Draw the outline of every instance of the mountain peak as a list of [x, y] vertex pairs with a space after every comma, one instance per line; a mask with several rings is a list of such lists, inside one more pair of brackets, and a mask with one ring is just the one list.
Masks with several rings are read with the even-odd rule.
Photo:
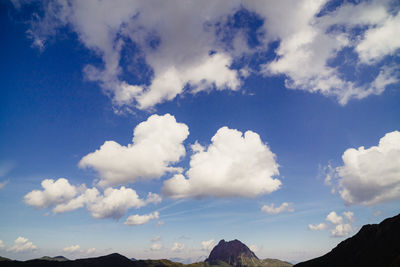
[[247, 266], [249, 262], [258, 261], [258, 257], [244, 244], [237, 239], [226, 242], [223, 238], [213, 249], [210, 254], [208, 259], [205, 261], [212, 264], [221, 261], [225, 262], [232, 266]]

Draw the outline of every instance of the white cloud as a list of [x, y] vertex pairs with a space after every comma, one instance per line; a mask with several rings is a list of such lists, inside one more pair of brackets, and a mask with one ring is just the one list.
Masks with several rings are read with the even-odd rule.
[[257, 246], [253, 244], [249, 246], [249, 248], [252, 252], [257, 253], [259, 250], [258, 246]]
[[214, 240], [215, 239], [211, 239], [211, 240], [202, 241], [201, 244], [202, 250], [209, 252], [213, 249], [216, 244]]
[[156, 251], [161, 250], [163, 246], [162, 245], [161, 243], [155, 243], [153, 244], [152, 244], [150, 248], [152, 251]]
[[350, 211], [345, 211], [347, 212], [343, 212], [344, 217], [350, 222], [353, 222], [354, 220], [354, 213]]
[[261, 211], [262, 211], [269, 214], [276, 214], [281, 213], [286, 211], [289, 212], [293, 212], [294, 210], [294, 209], [291, 203], [283, 202], [279, 207], [275, 207], [275, 206], [273, 203], [269, 205], [263, 205], [261, 209]]
[[0, 240], [0, 250], [5, 249], [5, 246], [2, 240]]
[[[392, 54], [399, 46], [399, 42], [391, 32], [398, 22], [398, 15], [394, 18], [389, 14], [387, 1], [369, 1], [356, 4], [343, 4], [333, 11], [317, 16], [328, 1], [315, 0], [293, 1], [278, 1], [273, 8], [261, 2], [256, 2], [254, 10], [263, 14], [267, 22], [264, 26], [266, 32], [270, 31], [269, 39], [274, 37], [281, 41], [275, 52], [279, 56], [274, 60], [263, 65], [263, 71], [265, 75], [286, 75], [286, 87], [335, 96], [341, 104], [345, 104], [352, 98], [360, 99], [372, 94], [381, 94], [387, 85], [398, 82], [398, 73], [392, 72], [389, 80], [378, 89], [374, 87], [378, 76], [371, 82], [361, 84], [357, 79], [353, 80], [346, 79], [342, 72], [334, 66], [329, 66], [329, 61], [336, 58], [344, 48], [354, 48], [362, 60], [368, 61], [372, 58], [377, 60]], [[354, 29], [358, 27], [366, 27], [368, 31], [355, 34]], [[282, 20], [282, 12], [285, 12], [285, 20]], [[354, 67], [357, 67], [358, 62], [354, 61]]]
[[[84, 70], [88, 78], [99, 82], [103, 89], [112, 96], [115, 105], [133, 104], [142, 109], [147, 108], [164, 101], [173, 99], [177, 94], [182, 93], [186, 84], [190, 84], [197, 90], [204, 90], [214, 86], [219, 90], [224, 89], [236, 89], [240, 82], [237, 72], [229, 68], [232, 60], [231, 56], [223, 53], [223, 49], [214, 45], [217, 43], [214, 24], [224, 16], [233, 12], [232, 9], [239, 8], [238, 4], [225, 1], [210, 3], [209, 8], [205, 8], [202, 4], [195, 1], [182, 5], [178, 2], [161, 3], [157, 1], [134, 2], [121, 0], [111, 3], [100, 1], [54, 1], [47, 4], [44, 17], [33, 24], [30, 34], [34, 39], [34, 43], [43, 47], [48, 37], [56, 32], [54, 28], [68, 26], [78, 34], [80, 40], [87, 48], [96, 52], [102, 59], [104, 63], [104, 69], [99, 69], [89, 64]], [[155, 74], [149, 85], [132, 84], [120, 79], [120, 74], [125, 71], [120, 64], [121, 54], [124, 48], [128, 47], [132, 41], [140, 48], [147, 63]], [[211, 56], [209, 50], [219, 51]], [[152, 39], [157, 43], [156, 47], [150, 43]], [[136, 55], [130, 55], [134, 64]]]
[[134, 226], [139, 225], [145, 224], [149, 222], [151, 220], [160, 218], [159, 217], [159, 211], [158, 213], [157, 211], [152, 213], [144, 215], [132, 215], [128, 217], [124, 223], [126, 225]]
[[281, 182], [272, 176], [279, 175], [278, 166], [279, 166], [275, 160], [275, 154], [271, 152], [267, 144], [263, 143], [257, 133], [248, 131], [243, 134], [237, 130], [221, 127], [211, 139], [211, 144], [206, 148], [201, 148], [198, 143], [194, 145], [193, 154], [190, 160], [190, 169], [186, 172], [187, 180], [183, 174], [177, 174], [172, 178], [164, 182], [163, 193], [168, 196], [174, 198], [197, 197], [213, 196], [218, 197], [229, 197], [233, 196], [242, 197], [255, 197], [259, 195], [270, 193], [280, 188]]
[[22, 237], [18, 237], [14, 242], [14, 246], [11, 246], [13, 247], [7, 249], [7, 251], [14, 252], [18, 252], [31, 251], [37, 249], [37, 246], [35, 245], [31, 242], [29, 242], [27, 238]]
[[[94, 218], [113, 218], [118, 219], [125, 215], [128, 210], [133, 207], [138, 208], [145, 206], [148, 202], [147, 200], [140, 199], [135, 190], [122, 186], [120, 189], [107, 188], [104, 192], [104, 196], [102, 196], [94, 202], [87, 203], [87, 208], [91, 213]], [[157, 203], [159, 202], [157, 198], [152, 197], [153, 195], [149, 192], [150, 198], [149, 198], [152, 203], [156, 198]]]
[[340, 224], [336, 225], [334, 229], [331, 230], [331, 236], [334, 237], [343, 237], [348, 235], [353, 231], [353, 227], [348, 223], [344, 223], [346, 224]]
[[394, 131], [387, 134], [380, 139], [378, 146], [373, 146], [369, 148], [360, 147], [357, 149], [352, 148], [348, 149], [343, 153], [342, 157], [344, 165], [337, 168], [339, 192], [341, 196], [347, 204], [355, 204], [372, 205], [400, 198], [400, 132]]
[[[271, 42], [279, 41], [279, 45], [275, 52], [277, 56], [275, 60], [263, 63], [263, 72], [267, 75], [285, 75], [287, 87], [336, 97], [341, 104], [345, 104], [352, 98], [363, 98], [371, 94], [382, 93], [371, 90], [371, 83], [360, 84], [358, 80], [347, 80], [339, 69], [328, 64], [345, 48], [351, 48], [362, 62], [370, 64], [378, 62], [387, 56], [394, 56], [400, 46], [395, 30], [399, 27], [400, 13], [393, 13], [388, 0], [359, 1], [352, 3], [345, 2], [334, 9], [327, 11], [325, 7], [329, 0], [236, 1], [223, 0], [210, 2], [206, 5], [197, 1], [191, 1], [182, 5], [180, 1], [170, 1], [163, 3], [156, 1], [141, 1], [135, 2], [124, 0], [111, 2], [99, 1], [54, 0], [43, 3], [44, 13], [42, 17], [36, 14], [28, 32], [33, 39], [33, 44], [43, 49], [48, 39], [57, 34], [57, 28], [67, 27], [77, 34], [81, 43], [100, 57], [105, 65], [101, 68], [88, 64], [84, 70], [86, 77], [90, 80], [98, 82], [117, 108], [125, 105], [147, 110], [156, 104], [174, 99], [177, 95], [185, 93], [185, 86], [190, 84], [189, 92], [217, 89], [238, 90], [244, 76], [239, 75], [250, 68], [244, 65], [241, 70], [230, 69], [232, 61], [244, 55], [256, 56], [260, 52], [267, 52]], [[261, 44], [255, 48], [249, 48], [246, 29], [235, 29], [227, 26], [229, 20], [242, 7], [258, 15], [264, 22], [257, 34]], [[144, 74], [150, 77], [150, 81], [133, 82], [123, 78], [128, 74], [143, 76], [139, 71], [129, 71], [138, 63], [138, 59], [144, 60], [151, 69]], [[233, 38], [228, 44], [222, 41], [221, 28]], [[122, 58], [128, 58], [129, 64], [124, 65]], [[359, 61], [355, 59], [354, 66], [358, 65]]]
[[388, 15], [383, 22], [379, 24], [375, 27], [369, 29], [365, 32], [363, 40], [357, 45], [355, 49], [359, 55], [361, 62], [369, 64], [376, 63], [374, 62], [381, 60], [385, 56], [389, 55], [393, 55], [400, 47], [400, 38], [397, 38], [398, 32], [399, 27], [400, 29], [400, 13], [394, 16]]
[[79, 245], [70, 245], [72, 246], [65, 247], [63, 250], [64, 252], [69, 253], [73, 253], [79, 251], [80, 247]]
[[176, 242], [175, 242], [172, 247], [171, 250], [173, 252], [181, 252], [183, 251], [185, 246], [184, 245], [184, 244]]
[[180, 172], [179, 168], [171, 167], [171, 164], [178, 162], [185, 154], [185, 148], [182, 143], [187, 137], [189, 133], [188, 128], [185, 124], [176, 122], [175, 117], [169, 114], [161, 115], [152, 115], [145, 121], [137, 125], [134, 130], [132, 144], [123, 146], [113, 141], [106, 141], [98, 150], [83, 157], [78, 165], [81, 167], [90, 167], [96, 170], [99, 174], [101, 178], [100, 185], [104, 186], [114, 184], [119, 184], [132, 183], [142, 179], [150, 179], [159, 178], [167, 172]]
[[327, 221], [332, 223], [333, 224], [341, 224], [343, 221], [343, 217], [338, 215], [337, 214], [335, 211], [333, 211], [329, 213], [326, 218]]
[[355, 227], [351, 226], [354, 221], [354, 213], [350, 211], [346, 211], [342, 213], [344, 217], [344, 218], [336, 213], [335, 211], [331, 211], [327, 216], [325, 220], [330, 223], [329, 224], [321, 223], [313, 225], [314, 224], [309, 224], [308, 227], [309, 230], [319, 231], [327, 229], [329, 229], [330, 233], [331, 233], [331, 237], [343, 237], [347, 236], [355, 230]]
[[[162, 201], [159, 195], [150, 192], [145, 200], [140, 198], [135, 190], [123, 186], [118, 189], [109, 187], [105, 189], [103, 194], [96, 188], [86, 188], [85, 185], [81, 185], [78, 190], [77, 187], [69, 184], [68, 180], [64, 178], [60, 178], [55, 182], [52, 180], [45, 180], [41, 183], [45, 190], [41, 191], [35, 190], [25, 195], [24, 199], [27, 204], [38, 208], [53, 207], [53, 213], [59, 213], [68, 212], [85, 206], [94, 218], [111, 218], [118, 219], [124, 216], [129, 209], [134, 208], [139, 208], [151, 203], [156, 204]], [[82, 192], [77, 195], [78, 191]]]
[[64, 178], [60, 178], [55, 181], [52, 179], [47, 179], [43, 180], [41, 184], [44, 190], [42, 191], [38, 190], [34, 190], [24, 196], [24, 200], [26, 204], [39, 208], [43, 208], [51, 206], [57, 204], [69, 201], [78, 193], [78, 188], [74, 186], [69, 184], [68, 180]]
[[319, 231], [324, 230], [328, 227], [327, 226], [325, 223], [320, 223], [318, 224], [314, 224], [316, 225], [309, 224], [308, 227], [309, 230]]

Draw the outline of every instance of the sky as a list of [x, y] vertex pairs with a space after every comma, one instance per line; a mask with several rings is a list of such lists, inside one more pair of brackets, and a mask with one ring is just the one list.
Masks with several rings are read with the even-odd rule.
[[240, 1], [217, 0], [211, 1], [87, 1], [59, 0], [45, 1], [14, 0], [0, 2], [0, 85], [0, 256], [23, 260], [44, 256], [63, 255], [71, 259], [104, 255], [115, 252], [138, 259], [177, 258], [189, 261], [204, 260], [217, 241], [239, 239], [250, 247], [259, 258], [277, 258], [293, 262], [298, 262], [325, 254], [343, 240], [355, 234], [365, 224], [377, 223], [399, 213], [400, 185], [400, 39], [396, 36], [400, 29], [400, 5], [398, 1], [332, 1], [324, 0]]

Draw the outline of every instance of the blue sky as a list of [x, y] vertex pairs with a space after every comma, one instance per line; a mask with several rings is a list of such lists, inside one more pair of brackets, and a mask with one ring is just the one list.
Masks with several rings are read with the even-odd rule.
[[357, 232], [363, 224], [380, 222], [384, 218], [398, 214], [400, 179], [399, 39], [394, 35], [400, 28], [400, 7], [396, 1], [220, 1], [212, 1], [206, 6], [198, 2], [158, 1], [135, 2], [59, 1], [15, 1], [0, 5], [1, 41], [0, 170], [0, 255], [16, 259], [26, 259], [46, 255], [64, 255], [70, 258], [95, 256], [115, 252], [137, 258], [181, 258], [202, 259], [220, 239], [238, 239], [250, 246], [260, 258], [270, 257], [297, 262], [324, 254], [341, 241]]

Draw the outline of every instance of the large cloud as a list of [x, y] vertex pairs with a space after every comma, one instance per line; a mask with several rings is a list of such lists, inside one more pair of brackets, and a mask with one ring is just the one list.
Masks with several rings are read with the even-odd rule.
[[[24, 199], [27, 204], [39, 208], [53, 207], [53, 213], [61, 213], [71, 211], [85, 206], [94, 218], [111, 218], [118, 219], [124, 216], [129, 209], [142, 207], [150, 203], [157, 203], [161, 202], [161, 197], [156, 194], [150, 192], [146, 199], [141, 199], [134, 189], [123, 187], [116, 189], [110, 187], [104, 190], [104, 194], [102, 194], [95, 188], [87, 188], [83, 185], [80, 186], [79, 194], [75, 186], [69, 184], [68, 180], [61, 178], [55, 181], [51, 180], [44, 180], [42, 183], [44, 191], [35, 190], [25, 195]], [[70, 191], [74, 193], [66, 194]]]
[[14, 242], [14, 246], [11, 247], [7, 249], [7, 251], [14, 252], [20, 252], [29, 251], [37, 249], [37, 246], [35, 245], [26, 238], [19, 236]]
[[78, 191], [77, 187], [70, 184], [67, 179], [63, 178], [59, 178], [59, 179], [55, 181], [52, 179], [47, 179], [43, 180], [41, 184], [44, 190], [40, 191], [41, 190], [34, 190], [24, 196], [24, 200], [26, 204], [37, 207], [38, 208], [42, 208], [50, 206], [56, 204], [66, 202], [74, 198]]
[[175, 118], [168, 113], [162, 116], [156, 115], [151, 116], [146, 120], [135, 127], [133, 135], [132, 143], [125, 146], [119, 144], [113, 141], [106, 141], [98, 150], [83, 157], [78, 165], [81, 167], [90, 167], [98, 171], [101, 178], [100, 185], [104, 186], [112, 184], [120, 184], [131, 183], [141, 179], [150, 179], [159, 178], [167, 172], [175, 172], [181, 169], [172, 167], [170, 165], [180, 160], [185, 154], [185, 149], [182, 143], [187, 137], [189, 133], [188, 128], [185, 124], [176, 122]]
[[331, 237], [344, 237], [348, 235], [355, 230], [355, 228], [352, 224], [354, 221], [354, 213], [350, 211], [342, 212], [343, 216], [338, 215], [335, 211], [331, 211], [327, 216], [325, 220], [330, 224], [323, 223], [315, 224], [316, 225], [310, 224], [308, 225], [308, 229], [314, 231], [319, 231], [327, 229], [329, 229], [331, 234]]
[[[208, 1], [206, 5], [201, 1], [186, 1], [184, 6], [180, 1], [136, 1], [122, 0], [110, 2], [100, 1], [55, 0], [43, 2], [44, 16], [34, 16], [29, 33], [37, 46], [44, 48], [47, 39], [56, 34], [58, 28], [67, 27], [77, 33], [80, 41], [90, 50], [95, 52], [103, 61], [104, 67], [85, 66], [86, 77], [99, 83], [104, 91], [111, 96], [116, 107], [126, 105], [145, 110], [164, 101], [170, 100], [183, 93], [186, 85], [190, 84], [189, 91], [194, 92], [213, 89], [225, 89], [238, 90], [241, 83], [240, 71], [231, 68], [231, 62], [244, 56], [253, 56], [268, 51], [271, 42], [279, 41], [279, 47], [273, 52], [277, 57], [271, 61], [261, 62], [262, 72], [266, 75], [285, 75], [287, 87], [334, 96], [344, 105], [352, 98], [362, 98], [372, 94], [381, 94], [387, 85], [398, 82], [398, 74], [395, 69], [390, 70], [388, 83], [375, 87], [379, 72], [367, 83], [358, 78], [346, 78], [344, 72], [330, 63], [348, 48], [356, 58], [351, 66], [363, 72], [359, 63], [375, 64], [389, 56], [395, 56], [400, 46], [394, 30], [398, 27], [400, 15], [392, 6], [389, 0], [364, 1], [355, 3], [344, 3], [334, 8], [330, 7], [328, 0], [237, 1], [222, 0]], [[248, 33], [255, 29], [235, 27], [232, 18], [245, 8], [265, 21], [255, 34], [260, 42], [250, 48]], [[135, 77], [150, 76], [150, 81], [133, 80], [128, 75]], [[150, 69], [140, 68], [144, 61]], [[244, 69], [250, 66], [240, 66]]]
[[387, 134], [380, 139], [378, 146], [374, 146], [369, 148], [359, 147], [358, 149], [352, 148], [346, 150], [342, 156], [344, 165], [337, 168], [336, 170], [339, 177], [339, 191], [341, 196], [347, 204], [357, 204], [372, 205], [400, 198], [400, 132], [394, 131]]
[[243, 197], [255, 197], [263, 194], [267, 194], [279, 189], [281, 182], [272, 177], [279, 174], [278, 165], [275, 159], [275, 154], [271, 152], [268, 146], [262, 142], [259, 135], [253, 131], [248, 131], [243, 134], [237, 130], [221, 127], [212, 138], [211, 143], [207, 148], [203, 147], [197, 143], [193, 147], [194, 154], [190, 158], [190, 169], [186, 172], [187, 180], [183, 174], [177, 174], [172, 178], [164, 182], [163, 193], [173, 198], [198, 197], [210, 196], [221, 197], [230, 197], [234, 196]]

